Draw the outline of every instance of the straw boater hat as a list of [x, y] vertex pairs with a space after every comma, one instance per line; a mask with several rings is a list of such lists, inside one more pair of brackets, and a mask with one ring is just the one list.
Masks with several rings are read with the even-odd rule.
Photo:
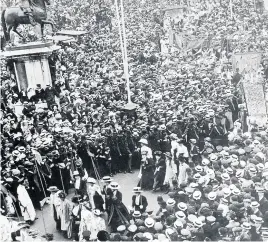
[[139, 143], [143, 144], [148, 145], [148, 141], [147, 140], [142, 138], [139, 142]]
[[177, 207], [182, 211], [188, 210], [187, 209], [187, 204], [182, 202], [178, 203]]
[[137, 218], [141, 217], [141, 215], [140, 211], [134, 211], [132, 215], [133, 217]]
[[111, 182], [113, 179], [109, 176], [104, 176], [102, 179], [103, 182]]
[[93, 178], [89, 177], [88, 179], [87, 177], [87, 183], [89, 183], [96, 184], [96, 180]]
[[155, 220], [154, 219], [149, 217], [150, 218], [146, 218], [145, 221], [145, 226], [149, 228], [154, 226], [155, 222]]
[[118, 190], [120, 187], [118, 183], [116, 182], [111, 182], [109, 186], [110, 188], [114, 190]]
[[251, 224], [247, 222], [244, 222], [241, 227], [244, 229], [249, 230], [251, 229]]
[[141, 187], [134, 187], [133, 189], [133, 193], [141, 193], [142, 192]]
[[51, 186], [46, 190], [50, 192], [56, 192], [60, 190], [55, 186]]
[[167, 205], [171, 206], [175, 205], [176, 201], [174, 200], [175, 199], [169, 198], [166, 203], [167, 203]]

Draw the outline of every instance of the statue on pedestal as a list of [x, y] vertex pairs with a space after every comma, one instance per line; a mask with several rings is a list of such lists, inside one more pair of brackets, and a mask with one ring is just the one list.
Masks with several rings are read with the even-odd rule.
[[46, 5], [50, 5], [50, 4], [49, 0], [22, 0], [20, 6], [15, 6], [6, 8], [2, 13], [1, 18], [2, 25], [6, 42], [10, 41], [10, 31], [12, 30], [16, 33], [22, 38], [24, 37], [17, 31], [17, 27], [21, 24], [30, 24], [34, 27], [38, 22], [41, 26], [41, 28], [42, 38], [44, 35], [44, 25], [46, 24], [50, 24], [54, 29], [54, 25], [53, 22], [47, 20], [47, 16]]

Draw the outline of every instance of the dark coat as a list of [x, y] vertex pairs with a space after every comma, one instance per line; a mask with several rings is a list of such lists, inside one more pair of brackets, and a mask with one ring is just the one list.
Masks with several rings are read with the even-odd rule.
[[204, 236], [209, 238], [212, 241], [217, 241], [219, 234], [218, 235], [218, 230], [221, 226], [219, 222], [215, 222], [215, 223], [211, 225], [212, 224], [205, 224], [203, 228], [204, 230]]
[[47, 87], [45, 90], [45, 98], [48, 103], [55, 103], [55, 97], [57, 94], [56, 90], [52, 87]]
[[118, 138], [118, 144], [121, 156], [122, 155], [129, 155], [131, 153], [129, 147], [128, 148], [128, 143], [126, 135], [122, 134], [124, 135], [119, 135]]
[[[146, 197], [142, 195], [140, 195], [139, 202], [138, 206], [135, 202], [136, 202], [136, 195], [133, 195], [132, 198], [132, 207], [133, 207], [135, 211], [140, 211], [141, 213], [145, 212], [148, 205], [148, 203]], [[141, 210], [140, 205], [144, 206], [143, 207]]]

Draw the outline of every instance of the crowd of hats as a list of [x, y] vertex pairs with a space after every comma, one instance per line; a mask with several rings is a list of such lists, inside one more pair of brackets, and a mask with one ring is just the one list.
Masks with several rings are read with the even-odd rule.
[[[133, 135], [141, 136], [147, 133], [148, 128], [171, 132], [178, 122], [184, 123], [188, 120], [200, 120], [204, 117], [212, 119], [223, 114], [228, 107], [225, 100], [237, 92], [230, 82], [231, 78], [228, 68], [221, 68], [222, 59], [230, 60], [231, 50], [267, 52], [267, 26], [266, 15], [255, 10], [253, 1], [233, 1], [233, 20], [229, 12], [229, 1], [210, 1], [207, 15], [199, 19], [198, 24], [187, 23], [182, 29], [187, 32], [191, 28], [193, 34], [205, 30], [219, 37], [238, 34], [243, 22], [245, 26], [244, 35], [250, 38], [245, 38], [241, 35], [229, 47], [213, 46], [208, 50], [202, 50], [197, 53], [183, 53], [178, 51], [170, 55], [161, 55], [158, 43], [163, 25], [154, 19], [162, 19], [161, 6], [171, 4], [173, 1], [149, 1], [145, 2], [133, 1], [124, 2], [128, 45], [130, 84], [132, 100], [139, 105], [136, 120], [125, 120], [120, 109], [126, 102], [127, 98], [118, 30], [112, 19], [112, 29], [109, 25], [101, 27], [95, 20], [95, 13], [101, 9], [98, 4], [91, 5], [85, 1], [74, 1], [58, 0], [52, 16], [60, 18], [60, 24], [66, 29], [85, 30], [93, 34], [83, 36], [76, 42], [62, 48], [56, 57], [59, 59], [54, 89], [60, 100], [51, 106], [45, 95], [40, 95], [40, 85], [36, 93], [29, 89], [27, 94], [19, 92], [14, 75], [5, 70], [1, 71], [1, 88], [3, 104], [1, 112], [2, 162], [1, 168], [2, 184], [8, 189], [12, 189], [12, 183], [33, 174], [36, 154], [31, 148], [33, 147], [42, 154], [41, 160], [47, 161], [45, 156], [62, 157], [58, 167], [69, 167], [69, 157], [77, 157], [77, 143], [85, 133], [90, 139], [101, 142], [106, 135], [101, 129], [114, 122], [119, 129], [129, 123]], [[133, 212], [134, 223], [129, 226], [120, 226], [117, 233], [113, 235], [115, 240], [132, 238], [136, 240], [147, 240], [156, 239], [162, 241], [167, 239], [200, 240], [207, 238], [213, 240], [241, 237], [245, 240], [255, 240], [267, 238], [268, 219], [266, 194], [268, 190], [268, 178], [267, 149], [268, 133], [264, 130], [244, 133], [239, 128], [227, 146], [217, 146], [206, 150], [200, 163], [187, 169], [189, 179], [176, 190], [169, 193], [169, 197], [166, 201], [161, 197], [157, 198], [160, 208], [156, 215]], [[22, 117], [18, 119], [12, 108], [19, 101], [25, 105]], [[40, 100], [48, 102], [49, 107], [36, 107]], [[193, 7], [206, 9], [206, 5], [202, 2]], [[266, 66], [259, 66], [260, 73], [264, 73]], [[118, 188], [118, 184], [112, 183], [111, 187]], [[171, 135], [170, 139], [176, 139], [176, 135]], [[144, 143], [149, 143], [145, 138]]]

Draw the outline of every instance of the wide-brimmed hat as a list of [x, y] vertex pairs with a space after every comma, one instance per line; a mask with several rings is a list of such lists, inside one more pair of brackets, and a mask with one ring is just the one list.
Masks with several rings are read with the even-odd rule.
[[25, 147], [21, 146], [19, 148], [18, 146], [18, 151], [23, 152], [25, 152], [26, 148], [25, 150]]
[[147, 140], [142, 138], [143, 139], [140, 139], [139, 143], [146, 144], [144, 145], [148, 145], [148, 141]]
[[149, 228], [154, 226], [155, 222], [155, 220], [154, 219], [149, 217], [150, 218], [146, 218], [145, 221], [145, 226]]
[[126, 226], [125, 225], [121, 225], [117, 227], [117, 231], [120, 232], [122, 232], [126, 230]]
[[134, 187], [133, 189], [133, 193], [141, 193], [142, 192], [141, 187]]
[[251, 202], [251, 205], [249, 205], [253, 208], [257, 208], [261, 205], [256, 201]]
[[137, 231], [137, 226], [135, 224], [131, 224], [128, 228], [128, 231], [134, 233]]
[[251, 224], [247, 222], [244, 222], [241, 227], [244, 229], [249, 230], [251, 229]]
[[187, 209], [187, 204], [183, 202], [179, 202], [181, 203], [178, 203], [177, 207], [182, 211], [188, 210]]
[[230, 180], [230, 177], [228, 173], [223, 173], [221, 176], [222, 179], [225, 180]]
[[51, 186], [46, 190], [50, 192], [56, 192], [60, 190], [55, 186]]
[[210, 192], [208, 195], [208, 199], [211, 200], [215, 200], [217, 196], [217, 193], [215, 192]]
[[182, 211], [177, 211], [175, 214], [176, 218], [179, 219], [185, 219], [186, 217], [185, 213]]
[[118, 190], [120, 187], [118, 183], [116, 182], [111, 182], [109, 186], [111, 189]]
[[87, 179], [87, 183], [89, 183], [96, 184], [96, 180], [94, 178], [90, 177], [88, 178]]
[[200, 191], [195, 191], [193, 194], [193, 199], [197, 200], [201, 198], [202, 194]]
[[170, 198], [166, 201], [167, 205], [171, 206], [175, 205], [176, 201], [174, 199]]
[[137, 218], [141, 217], [141, 212], [139, 211], [134, 211], [132, 215], [133, 217]]
[[204, 225], [203, 224], [202, 222], [198, 217], [196, 220], [195, 219], [193, 223], [196, 227], [200, 228]]
[[104, 176], [102, 179], [103, 182], [111, 182], [113, 179], [109, 176]]

